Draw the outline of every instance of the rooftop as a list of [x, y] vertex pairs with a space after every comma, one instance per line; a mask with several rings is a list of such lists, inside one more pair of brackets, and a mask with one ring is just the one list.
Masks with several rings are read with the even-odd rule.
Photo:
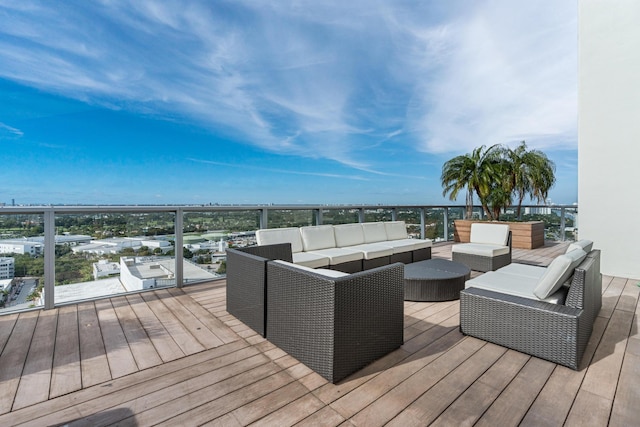
[[[640, 399], [640, 339], [637, 316], [640, 290], [635, 281], [603, 275], [603, 304], [580, 369], [576, 371], [464, 335], [459, 332], [459, 301], [436, 303], [405, 302], [404, 346], [339, 383], [331, 384], [225, 312], [225, 284], [223, 280], [183, 287], [158, 290], [60, 307], [55, 309], [0, 316], [0, 425], [53, 425], [82, 419], [88, 425], [105, 425], [119, 422], [123, 425], [196, 425], [207, 423], [218, 425], [245, 425], [255, 422], [265, 425], [430, 425], [631, 425], [637, 423], [637, 403]], [[534, 250], [513, 249], [514, 261], [545, 265], [566, 249], [566, 243], [548, 242], [545, 247]], [[440, 243], [433, 246], [433, 257], [450, 258], [452, 243]]]

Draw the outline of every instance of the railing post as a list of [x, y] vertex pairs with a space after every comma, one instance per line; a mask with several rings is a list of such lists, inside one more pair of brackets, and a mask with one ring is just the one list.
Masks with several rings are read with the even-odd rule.
[[55, 306], [55, 226], [55, 213], [53, 209], [48, 209], [44, 211], [44, 280], [44, 309], [53, 309]]
[[448, 207], [444, 207], [443, 211], [444, 233], [444, 239], [445, 241], [449, 241], [449, 233], [448, 228], [449, 216], [449, 212]]
[[318, 225], [322, 225], [322, 220], [323, 212], [322, 208], [321, 208], [314, 210], [315, 224]]
[[184, 226], [183, 210], [181, 208], [177, 208], [175, 212], [175, 219], [174, 223], [175, 225], [175, 275], [176, 285], [179, 289], [183, 286], [184, 276], [183, 236]]
[[396, 209], [395, 207], [391, 209], [392, 217], [392, 221], [397, 221], [397, 207]]
[[364, 208], [359, 208], [358, 213], [359, 221], [360, 223], [364, 223], [365, 221], [365, 212]]
[[425, 239], [425, 226], [426, 222], [425, 213], [425, 208], [420, 208], [420, 222], [421, 226], [420, 228], [421, 232], [420, 233], [420, 237], [421, 239]]
[[259, 223], [260, 221], [259, 227], [260, 229], [264, 229], [268, 228], [268, 208], [262, 208], [261, 207], [260, 212]]
[[565, 207], [561, 207], [560, 226], [560, 231], [561, 241], [565, 241], [566, 236], [565, 235], [565, 224], [566, 226], [565, 217]]

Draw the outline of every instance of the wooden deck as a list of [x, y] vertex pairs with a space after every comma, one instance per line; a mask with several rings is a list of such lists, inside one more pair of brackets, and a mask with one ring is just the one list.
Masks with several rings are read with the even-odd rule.
[[[628, 426], [640, 423], [640, 336], [638, 332], [638, 281], [604, 276], [603, 281], [603, 303], [580, 372], [491, 344], [459, 333], [459, 302], [425, 303], [405, 302], [405, 345], [334, 386], [255, 333], [225, 311], [225, 281], [112, 298], [44, 311], [34, 311], [0, 317], [0, 425], [171, 425], [202, 425], [238, 426], [251, 424], [280, 426], [295, 425], [349, 426], [472, 425], [491, 426], [530, 425]], [[537, 250], [514, 250], [514, 260], [544, 265], [566, 248], [566, 244], [550, 244]], [[435, 245], [432, 256], [450, 258], [451, 244]]]

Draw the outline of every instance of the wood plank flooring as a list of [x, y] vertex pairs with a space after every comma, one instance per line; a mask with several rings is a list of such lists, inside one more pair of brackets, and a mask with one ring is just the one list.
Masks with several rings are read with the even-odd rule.
[[[639, 281], [605, 276], [603, 280], [603, 307], [595, 323], [581, 371], [576, 371], [464, 335], [459, 332], [459, 302], [425, 303], [405, 302], [405, 345], [338, 384], [331, 384], [225, 312], [225, 281], [221, 281], [81, 303], [47, 311], [36, 311], [0, 316], [0, 425], [120, 425], [303, 426], [391, 426], [432, 425], [621, 426], [638, 425], [640, 418], [640, 366]], [[514, 261], [544, 266], [566, 249], [566, 244], [551, 243], [537, 250], [514, 250]], [[451, 244], [437, 244], [432, 256], [451, 259]]]

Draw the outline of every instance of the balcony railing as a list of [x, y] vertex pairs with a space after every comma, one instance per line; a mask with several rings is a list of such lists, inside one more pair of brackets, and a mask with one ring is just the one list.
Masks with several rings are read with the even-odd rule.
[[[163, 287], [180, 287], [188, 283], [208, 281], [224, 277], [225, 247], [255, 244], [255, 230], [262, 228], [298, 227], [312, 225], [397, 220], [405, 220], [409, 234], [417, 238], [429, 238], [435, 241], [453, 240], [453, 221], [465, 217], [465, 206], [417, 205], [320, 205], [208, 206], [45, 206], [0, 207], [0, 313], [43, 307], [48, 309], [69, 303]], [[577, 206], [553, 206], [524, 206], [525, 219], [543, 219], [546, 224], [546, 239], [551, 240], [574, 240], [577, 235]], [[481, 209], [475, 207], [474, 217], [482, 217]], [[504, 214], [505, 219], [515, 216], [508, 209]]]

